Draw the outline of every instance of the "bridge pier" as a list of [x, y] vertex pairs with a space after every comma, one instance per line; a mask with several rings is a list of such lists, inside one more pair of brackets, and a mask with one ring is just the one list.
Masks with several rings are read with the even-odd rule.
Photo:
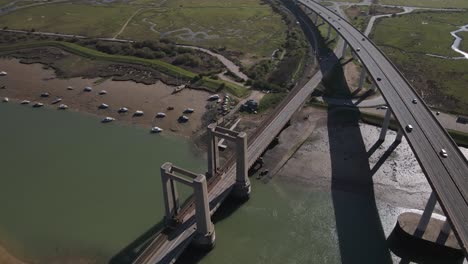
[[401, 128], [400, 127], [397, 133], [397, 137], [396, 135], [395, 142], [397, 143], [401, 143], [404, 133], [403, 134], [403, 129]]
[[331, 36], [331, 26], [332, 25], [328, 24], [327, 36], [326, 39], [329, 40]]
[[[179, 208], [177, 192], [175, 183], [178, 182], [189, 186], [193, 188], [194, 196], [195, 209], [196, 229], [193, 241], [194, 245], [200, 248], [206, 249], [210, 249], [214, 247], [215, 239], [215, 232], [213, 223], [211, 222], [209, 202], [207, 184], [205, 175], [197, 174], [191, 172], [175, 166], [168, 162], [166, 162], [161, 167], [161, 176], [163, 183], [163, 191], [166, 211], [165, 220], [166, 224], [170, 226], [179, 221], [184, 221], [184, 219], [177, 219], [179, 212]], [[176, 173], [181, 175], [176, 175]]]
[[208, 168], [207, 177], [212, 177], [216, 176], [220, 163], [219, 157], [218, 140], [214, 133], [215, 133], [216, 124], [212, 124], [207, 127], [208, 143]]
[[361, 71], [361, 73], [359, 79], [359, 84], [358, 88], [359, 90], [363, 88], [364, 83], [365, 79], [367, 73], [365, 68], [363, 67]]
[[[213, 123], [208, 126], [209, 148], [208, 163], [208, 169], [214, 170], [213, 164], [218, 164], [216, 158], [220, 159], [216, 145], [218, 137], [228, 141], [234, 142], [236, 145], [236, 180], [232, 190], [231, 194], [237, 198], [244, 199], [248, 199], [251, 191], [251, 185], [248, 176], [247, 147], [247, 134], [244, 132], [238, 132], [221, 127], [220, 127]], [[207, 174], [211, 175], [216, 175], [215, 170]], [[210, 146], [215, 143], [214, 147]]]
[[346, 55], [347, 45], [348, 45], [346, 41], [344, 41], [343, 49], [342, 50], [340, 59], [344, 58]]
[[385, 141], [387, 131], [389, 126], [390, 120], [392, 113], [391, 109], [389, 108], [387, 109], [386, 110], [385, 116], [381, 130], [381, 131], [379, 139], [381, 141]]
[[435, 207], [437, 200], [435, 193], [432, 191], [430, 196], [427, 202], [424, 210], [417, 227], [414, 233], [414, 236], [419, 237], [421, 238], [424, 234], [428, 225]]

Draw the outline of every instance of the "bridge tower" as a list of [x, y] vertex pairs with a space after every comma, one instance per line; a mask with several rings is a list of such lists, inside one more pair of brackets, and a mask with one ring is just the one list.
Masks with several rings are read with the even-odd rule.
[[251, 191], [251, 185], [248, 176], [247, 149], [247, 136], [245, 132], [238, 132], [221, 127], [213, 123], [208, 126], [208, 171], [207, 173], [208, 177], [212, 177], [216, 176], [220, 167], [219, 159], [218, 138], [221, 138], [235, 143], [236, 147], [236, 181], [233, 187], [231, 194], [240, 199], [248, 199]]
[[161, 175], [165, 207], [165, 220], [166, 224], [171, 225], [175, 222], [178, 222], [177, 218], [180, 212], [178, 192], [177, 193], [176, 182], [184, 184], [193, 188], [194, 195], [196, 226], [196, 234], [192, 242], [197, 247], [205, 249], [210, 249], [214, 247], [215, 239], [215, 233], [214, 226], [211, 220], [207, 184], [205, 175], [200, 174], [196, 174], [173, 165], [172, 163], [166, 162], [161, 167]]

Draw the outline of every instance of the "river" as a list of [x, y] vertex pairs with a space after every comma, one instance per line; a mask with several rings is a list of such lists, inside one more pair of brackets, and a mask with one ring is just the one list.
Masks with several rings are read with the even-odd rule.
[[[159, 171], [159, 166], [167, 160], [194, 171], [203, 172], [206, 166], [204, 156], [196, 152], [191, 142], [175, 136], [164, 135], [158, 136], [150, 135], [146, 129], [120, 124], [101, 125], [95, 116], [71, 112], [62, 112], [47, 108], [39, 109], [8, 103], [0, 103], [0, 137], [2, 144], [0, 155], [0, 198], [2, 202], [0, 224], [0, 241], [11, 253], [28, 262], [41, 263], [75, 263], [79, 260], [84, 261], [78, 263], [104, 263], [162, 218], [163, 207]], [[253, 186], [252, 199], [234, 210], [228, 206], [215, 216], [217, 239], [217, 247], [201, 259], [201, 263], [340, 263], [340, 251], [332, 195], [329, 190], [307, 187], [293, 182], [275, 179], [266, 185], [252, 178]], [[385, 233], [391, 232], [398, 210], [384, 203], [377, 202]], [[336, 194], [344, 199], [366, 206], [366, 198], [344, 192]], [[180, 263], [193, 262], [193, 256], [186, 255]], [[385, 240], [372, 242], [383, 248]], [[353, 229], [352, 223], [346, 228]]]

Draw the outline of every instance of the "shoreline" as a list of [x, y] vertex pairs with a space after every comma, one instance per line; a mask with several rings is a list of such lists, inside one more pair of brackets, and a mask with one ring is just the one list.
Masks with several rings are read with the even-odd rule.
[[24, 262], [20, 260], [20, 259], [13, 255], [2, 245], [0, 245], [0, 263], [5, 264], [27, 264], [27, 262]]
[[[58, 78], [53, 69], [44, 69], [43, 64], [23, 64], [17, 59], [0, 59], [0, 68], [8, 72], [7, 76], [0, 77], [1, 86], [5, 85], [6, 89], [0, 89], [0, 97], [8, 97], [11, 101], [7, 103], [18, 103], [23, 100], [28, 100], [32, 103], [24, 107], [29, 107], [36, 102], [42, 102], [46, 108], [55, 107], [62, 103], [67, 105], [71, 111], [83, 112], [103, 118], [107, 116], [115, 118], [117, 122], [149, 128], [155, 126], [163, 128], [163, 133], [168, 132], [186, 137], [194, 135], [202, 126], [204, 122], [204, 116], [210, 104], [207, 100], [210, 94], [202, 90], [187, 88], [175, 94], [171, 94], [175, 88], [159, 81], [152, 85], [143, 84], [132, 81], [116, 81], [111, 79], [101, 78], [86, 79], [78, 77], [64, 79]], [[185, 123], [178, 122], [178, 117], [182, 115], [185, 108], [192, 108], [196, 111], [191, 114], [186, 114], [190, 119]], [[144, 116], [138, 117], [131, 116], [137, 109], [144, 112]], [[121, 107], [127, 107], [130, 112], [123, 114], [116, 112]], [[163, 118], [156, 118], [157, 112], [165, 112], [167, 116]], [[91, 85], [93, 92], [84, 92], [83, 88]], [[57, 98], [62, 98], [61, 102], [55, 105], [51, 103]], [[106, 109], [99, 109], [100, 104], [106, 104], [110, 107]], [[108, 91], [104, 96], [97, 93], [102, 90]], [[41, 97], [41, 93], [49, 93], [48, 97]], [[72, 86], [74, 90], [67, 90], [67, 86]], [[175, 110], [166, 110], [171, 106]], [[30, 77], [26, 80], [22, 76]]]

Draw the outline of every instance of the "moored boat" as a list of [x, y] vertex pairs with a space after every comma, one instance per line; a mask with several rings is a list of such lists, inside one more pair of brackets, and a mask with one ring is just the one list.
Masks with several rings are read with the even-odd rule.
[[68, 109], [68, 106], [64, 104], [60, 104], [58, 108], [58, 109], [63, 110]]
[[194, 109], [190, 108], [186, 108], [183, 112], [183, 113], [188, 114], [195, 112], [194, 111]]
[[115, 120], [115, 118], [110, 117], [106, 117], [100, 122], [104, 123], [108, 123], [111, 122]]
[[163, 131], [163, 129], [159, 127], [156, 126], [151, 128], [151, 133], [159, 133]]
[[166, 117], [166, 114], [163, 112], [158, 112], [156, 115], [157, 118], [162, 118]]
[[136, 110], [134, 114], [134, 116], [143, 116], [144, 114], [144, 112], [140, 110]]

